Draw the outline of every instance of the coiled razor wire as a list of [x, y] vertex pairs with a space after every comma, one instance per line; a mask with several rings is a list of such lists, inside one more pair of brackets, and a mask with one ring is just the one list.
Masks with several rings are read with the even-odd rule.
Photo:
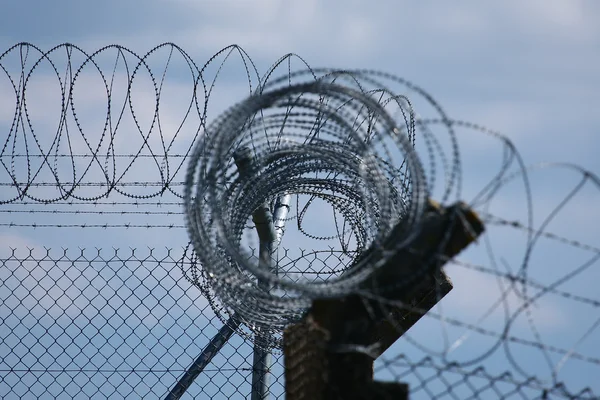
[[[398, 246], [406, 246], [417, 228], [427, 195], [423, 170], [407, 136], [379, 104], [366, 94], [345, 86], [319, 81], [310, 81], [278, 89], [271, 88], [248, 98], [222, 115], [211, 125], [191, 155], [184, 194], [188, 230], [197, 253], [212, 282], [216, 293], [222, 301], [250, 322], [270, 326], [284, 326], [306, 309], [314, 297], [342, 296], [355, 289], [372, 271], [373, 266], [362, 263], [353, 266], [351, 272], [319, 283], [294, 281], [248, 261], [250, 252], [241, 245], [243, 232], [250, 215], [264, 203], [272, 204], [278, 196], [304, 194], [322, 199], [343, 215], [355, 236], [359, 252], [374, 243], [381, 243], [397, 223], [404, 224], [404, 237], [399, 237]], [[237, 172], [234, 161], [236, 151], [251, 148], [254, 157], [249, 173]], [[258, 285], [259, 281], [267, 282], [271, 289], [268, 293]], [[396, 164], [393, 153], [403, 155], [403, 164]], [[405, 165], [404, 170], [393, 166]], [[284, 295], [273, 295], [279, 290]]]

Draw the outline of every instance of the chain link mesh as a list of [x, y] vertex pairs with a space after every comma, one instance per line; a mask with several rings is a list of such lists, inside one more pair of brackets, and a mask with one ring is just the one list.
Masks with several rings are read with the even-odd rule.
[[[0, 274], [3, 278], [0, 288], [0, 397], [5, 398], [162, 398], [222, 325], [196, 287], [181, 285], [179, 265], [183, 249], [13, 249], [4, 252], [0, 261]], [[375, 376], [409, 383], [413, 398], [458, 399], [484, 399], [491, 398], [514, 399], [594, 399], [598, 397], [589, 389], [571, 393], [563, 384], [553, 385], [534, 377], [520, 378], [510, 371], [494, 374], [480, 366], [468, 368], [427, 356], [417, 359], [401, 354], [390, 356], [386, 354], [375, 363]], [[250, 391], [252, 342], [235, 334], [189, 389], [184, 398], [247, 398]], [[271, 397], [285, 399], [283, 381], [283, 354], [276, 354], [269, 372]], [[323, 262], [337, 255], [323, 253], [314, 259]], [[282, 262], [291, 260], [283, 256]]]

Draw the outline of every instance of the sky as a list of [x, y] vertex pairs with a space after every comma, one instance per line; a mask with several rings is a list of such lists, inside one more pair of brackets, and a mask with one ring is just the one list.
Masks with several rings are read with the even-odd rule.
[[[176, 42], [199, 66], [220, 49], [235, 42], [245, 50], [262, 73], [283, 54], [296, 53], [313, 67], [363, 68], [380, 70], [404, 77], [430, 92], [452, 118], [478, 123], [508, 136], [528, 165], [543, 162], [570, 162], [600, 175], [600, 162], [597, 157], [600, 95], [600, 24], [600, 4], [590, 1], [532, 0], [524, 3], [514, 0], [494, 3], [467, 1], [457, 3], [380, 1], [376, 2], [346, 1], [208, 1], [170, 0], [81, 2], [60, 0], [51, 2], [32, 1], [6, 2], [0, 15], [0, 53], [19, 42], [29, 42], [46, 50], [66, 41], [90, 52], [115, 42], [141, 55], [162, 42]], [[133, 247], [178, 246], [187, 239], [183, 229], [165, 235], [114, 230], [110, 238], [93, 231], [64, 230], [60, 235], [48, 235], [42, 230], [2, 228], [0, 238], [13, 247], [90, 247]], [[469, 321], [497, 328], [503, 322], [501, 310], [482, 322], [475, 322], [500, 295], [500, 285], [493, 277], [451, 264], [447, 269], [456, 287], [443, 303], [443, 311]], [[597, 308], [574, 305], [559, 296], [541, 300], [535, 310], [536, 325], [549, 343], [570, 347], [600, 316]], [[464, 166], [463, 197], [470, 201], [498, 164], [502, 150], [496, 140], [465, 130], [459, 138]], [[598, 236], [598, 188], [587, 186], [547, 229], [597, 247]], [[536, 227], [577, 181], [578, 173], [552, 168], [531, 172]], [[531, 274], [535, 279], [548, 285], [591, 255], [549, 243], [540, 243], [531, 260]], [[42, 66], [30, 85], [41, 94], [29, 106], [38, 134], [57, 126], [55, 83], [44, 80], [49, 66]], [[83, 74], [78, 84], [82, 121], [89, 133], [101, 125], [105, 112], [96, 108], [105, 107], [97, 78]], [[248, 94], [241, 62], [234, 61], [216, 86], [211, 117]], [[172, 76], [162, 106], [165, 132], [174, 131], [191, 88], [189, 76]], [[526, 220], [524, 193], [518, 179], [497, 196], [492, 213], [508, 219]], [[521, 239], [512, 230], [499, 227], [488, 235], [498, 253], [516, 270], [523, 252]], [[592, 280], [599, 276], [597, 264], [560, 288], [598, 300]], [[578, 390], [598, 374], [598, 366], [567, 364], [563, 367], [564, 379]], [[440, 321], [433, 318], [421, 321], [408, 336], [439, 349]], [[134, 91], [137, 107], [142, 125], [149, 123], [152, 89], [148, 80], [141, 79]], [[2, 74], [0, 91], [0, 128], [5, 130], [15, 107]], [[520, 365], [527, 365], [528, 371], [547, 378], [548, 370], [539, 355], [522, 350]], [[473, 335], [457, 350], [459, 359], [472, 357], [490, 344]], [[579, 348], [590, 356], [599, 358], [597, 330]], [[392, 349], [419, 359], [425, 353], [405, 340]], [[484, 243], [479, 243], [470, 256], [473, 262], [489, 265]], [[492, 359], [489, 364], [500, 372], [510, 368], [506, 360]], [[135, 138], [122, 135], [121, 146], [136, 146]], [[146, 164], [131, 172], [129, 177], [144, 176]], [[508, 299], [513, 311], [520, 305], [515, 294]], [[524, 337], [530, 334], [522, 317], [523, 326], [515, 328]], [[415, 102], [416, 112], [427, 117], [427, 110]], [[29, 221], [26, 216], [11, 216], [11, 221]], [[124, 121], [121, 131], [135, 128]], [[450, 334], [455, 340], [463, 333], [454, 330]], [[196, 309], [208, 313], [204, 303]], [[144, 280], [148, 273], [134, 275]], [[94, 209], [85, 205], [79, 209]]]

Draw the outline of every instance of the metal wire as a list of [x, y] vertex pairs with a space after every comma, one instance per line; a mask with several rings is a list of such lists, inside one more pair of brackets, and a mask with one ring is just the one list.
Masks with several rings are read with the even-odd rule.
[[[280, 347], [280, 329], [299, 315], [314, 296], [337, 296], [351, 291], [375, 266], [357, 263], [360, 252], [383, 241], [397, 221], [405, 227], [404, 246], [410, 246], [410, 232], [418, 229], [428, 194], [444, 203], [466, 198], [465, 160], [478, 155], [465, 153], [458, 141], [470, 134], [492, 138], [503, 159], [469, 199], [489, 228], [480, 248], [483, 257], [448, 260], [448, 269], [470, 273], [466, 287], [470, 303], [478, 303], [483, 296], [469, 292], [482, 278], [498, 283], [492, 304], [476, 318], [462, 310], [435, 309], [426, 314], [424, 321], [442, 332], [439, 349], [408, 331], [396, 353], [382, 356], [376, 363], [376, 375], [407, 382], [416, 398], [597, 398], [598, 354], [589, 346], [599, 328], [596, 317], [600, 304], [593, 286], [600, 249], [576, 230], [555, 229], [551, 223], [565, 214], [577, 216], [567, 205], [582, 207], [575, 198], [587, 189], [600, 189], [598, 176], [577, 166], [549, 164], [527, 168], [510, 139], [485, 127], [451, 118], [427, 92], [402, 78], [380, 72], [312, 69], [297, 55], [282, 56], [262, 75], [243, 49], [231, 45], [200, 66], [182, 49], [167, 42], [141, 56], [117, 44], [89, 53], [68, 43], [46, 51], [21, 42], [0, 55], [2, 95], [15, 105], [8, 121], [1, 121], [0, 192], [2, 240], [8, 241], [0, 260], [0, 397], [111, 397], [163, 397], [236, 310], [244, 314], [244, 323], [235, 325], [230, 339], [190, 387], [190, 395], [208, 398], [246, 398], [250, 391], [251, 355], [256, 333], [268, 323], [268, 348]], [[272, 213], [278, 194], [293, 194], [284, 245], [275, 256], [279, 274], [257, 268], [256, 225], [248, 218], [257, 205], [267, 204]], [[571, 187], [553, 208], [535, 200], [535, 175], [538, 171], [569, 171]], [[537, 320], [539, 303], [548, 300], [593, 320], [566, 326], [566, 339], [554, 340], [554, 330]], [[226, 103], [241, 102], [222, 113], [216, 106], [223, 73], [231, 65], [243, 87], [235, 98], [227, 96]], [[129, 250], [74, 249], [87, 232], [117, 236], [118, 245], [143, 247]], [[144, 249], [143, 235], [168, 237], [179, 232], [177, 250]], [[242, 147], [250, 148], [254, 161], [250, 178], [241, 178], [232, 155]], [[537, 254], [560, 247], [580, 255], [541, 267]], [[272, 397], [283, 398], [281, 355], [268, 372]], [[30, 249], [20, 237], [35, 236], [40, 243], [64, 237], [65, 249]], [[492, 204], [518, 183], [517, 207], [494, 208]], [[176, 107], [169, 108], [169, 87], [174, 71], [181, 86]], [[258, 279], [269, 281], [269, 293], [258, 288]], [[186, 247], [185, 228], [191, 232], [192, 243]], [[487, 167], [488, 151], [477, 166]], [[507, 239], [523, 247], [502, 244]], [[173, 122], [173, 108], [181, 112]], [[519, 216], [503, 214], [519, 209]], [[420, 357], [407, 356], [412, 348]], [[467, 356], [455, 355], [467, 347]], [[362, 293], [377, 299], [378, 293]]]
[[[355, 265], [351, 273], [315, 284], [290, 280], [247, 262], [248, 254], [242, 245], [241, 236], [250, 215], [264, 203], [269, 204], [282, 194], [306, 194], [326, 201], [343, 216], [355, 236], [358, 250], [384, 240], [396, 223], [405, 224], [404, 233], [417, 231], [426, 193], [422, 169], [407, 137], [379, 104], [365, 94], [344, 86], [312, 80], [307, 83], [301, 83], [258, 93], [228, 111], [211, 124], [191, 155], [184, 196], [189, 234], [204, 268], [211, 277], [217, 297], [252, 324], [263, 324], [272, 328], [283, 327], [305, 310], [313, 297], [343, 296], [356, 288], [372, 270], [370, 265]], [[251, 174], [242, 177], [231, 164], [238, 148], [252, 148], [254, 160]], [[286, 296], [267, 295], [254, 278], [261, 279]], [[405, 156], [402, 164], [389, 159], [394, 152]], [[410, 235], [398, 239], [398, 246], [406, 246]], [[404, 171], [389, 166], [405, 164]]]

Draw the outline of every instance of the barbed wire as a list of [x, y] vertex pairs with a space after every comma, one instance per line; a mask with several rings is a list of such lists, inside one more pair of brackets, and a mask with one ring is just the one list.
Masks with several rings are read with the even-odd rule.
[[115, 211], [86, 211], [78, 210], [74, 211], [53, 209], [53, 210], [10, 210], [0, 210], [0, 213], [17, 214], [27, 213], [28, 214], [82, 214], [105, 215], [126, 215], [130, 214], [139, 215], [183, 215], [183, 212], [171, 211], [131, 211], [127, 210]]
[[[14, 215], [14, 221], [0, 223], [6, 235], [37, 229], [143, 229], [162, 233], [189, 228], [192, 245], [177, 243], [184, 252], [159, 257], [153, 248], [147, 256], [115, 250], [110, 256], [81, 249], [74, 258], [64, 248], [60, 255], [34, 256], [33, 249], [18, 257], [16, 247], [0, 258], [0, 269], [7, 278], [0, 283], [1, 332], [14, 332], [1, 335], [0, 395], [36, 394], [41, 375], [31, 381], [27, 374], [58, 373], [54, 386], [78, 385], [87, 394], [93, 384], [58, 381], [60, 373], [124, 374], [95, 388], [95, 392], [119, 394], [129, 375], [164, 374], [174, 380], [192, 361], [201, 345], [183, 351], [176, 343], [189, 328], [172, 321], [171, 333], [152, 337], [156, 344], [146, 346], [147, 357], [161, 359], [154, 364], [113, 365], [107, 361], [90, 368], [94, 355], [77, 357], [62, 342], [71, 328], [80, 330], [69, 340], [88, 340], [86, 351], [122, 351], [128, 339], [142, 344], [148, 337], [135, 335], [126, 319], [104, 327], [115, 333], [87, 332], [79, 319], [40, 306], [44, 299], [56, 304], [59, 288], [74, 290], [79, 309], [66, 308], [76, 315], [90, 312], [97, 325], [107, 310], [85, 307], [94, 301], [82, 294], [99, 284], [83, 275], [73, 276], [70, 266], [97, 271], [123, 268], [165, 271], [163, 281], [133, 288], [115, 272], [109, 290], [116, 299], [119, 285], [134, 301], [175, 298], [188, 304], [202, 300], [204, 305], [193, 310], [197, 316], [214, 315], [215, 320], [194, 327], [198, 343], [206, 343], [207, 335], [239, 314], [245, 323], [235, 330], [241, 339], [239, 347], [223, 351], [234, 358], [241, 349], [248, 353], [257, 333], [269, 334], [268, 348], [281, 346], [281, 329], [297, 319], [316, 297], [338, 296], [352, 292], [379, 264], [359, 258], [371, 246], [383, 245], [395, 226], [403, 227], [387, 257], [405, 247], [427, 217], [426, 199], [433, 197], [443, 205], [464, 199], [469, 182], [459, 141], [468, 131], [494, 139], [502, 153], [501, 163], [467, 200], [487, 226], [478, 250], [450, 260], [435, 253], [431, 269], [443, 262], [450, 269], [498, 280], [497, 297], [475, 322], [446, 306], [430, 311], [385, 300], [378, 292], [359, 290], [361, 296], [408, 309], [437, 324], [444, 338], [442, 349], [433, 350], [410, 331], [400, 340], [428, 357], [414, 363], [403, 352], [382, 356], [376, 363], [378, 374], [410, 381], [412, 394], [436, 398], [595, 398], [596, 386], [571, 388], [572, 375], [559, 375], [568, 359], [597, 375], [600, 357], [578, 347], [596, 331], [598, 323], [570, 325], [569, 344], [552, 342], [536, 320], [539, 306], [550, 295], [590, 309], [589, 316], [596, 315], [600, 300], [571, 282], [576, 278], [593, 277], [599, 246], [548, 227], [585, 188], [600, 189], [600, 180], [591, 172], [570, 164], [527, 166], [508, 137], [479, 125], [451, 118], [427, 92], [402, 78], [380, 72], [315, 69], [293, 53], [280, 58], [261, 76], [250, 56], [237, 46], [224, 48], [200, 67], [185, 51], [172, 43], [161, 44], [142, 56], [115, 44], [90, 53], [68, 43], [47, 51], [21, 42], [0, 55], [0, 87], [16, 106], [11, 118], [0, 125], [7, 133], [0, 151], [0, 215]], [[259, 246], [253, 212], [263, 205], [274, 215], [279, 197], [291, 193], [283, 245], [273, 257], [277, 275], [256, 267]], [[545, 210], [542, 223], [534, 224], [533, 211], [537, 208], [531, 183], [533, 171], [557, 169], [572, 171], [578, 176], [554, 209]], [[530, 269], [543, 240], [593, 255], [545, 273]], [[218, 106], [220, 84], [231, 71], [241, 74], [241, 97], [228, 99], [222, 103], [241, 102], [221, 114]], [[494, 208], [496, 198], [519, 183], [521, 218], [508, 217]], [[251, 389], [231, 378], [209, 395], [245, 397]], [[222, 356], [219, 368], [204, 368], [204, 372], [252, 372], [252, 368]], [[41, 114], [39, 86], [44, 84], [58, 93], [51, 110]], [[36, 348], [26, 332], [33, 326], [45, 357], [55, 357], [55, 364], [31, 358]], [[171, 384], [153, 382], [154, 388], [134, 382], [137, 392], [160, 397]], [[179, 84], [176, 107], [167, 103], [170, 78]], [[541, 356], [536, 366], [519, 356], [521, 346]], [[235, 160], [244, 148], [250, 149], [246, 173]], [[507, 371], [491, 374], [499, 353], [503, 352]], [[281, 356], [268, 373], [282, 382]], [[44, 323], [49, 318], [64, 331], [57, 336]], [[132, 311], [124, 304], [107, 307], [118, 314]], [[165, 354], [174, 349], [182, 358], [177, 365]], [[517, 245], [511, 250], [493, 240], [497, 237]], [[471, 342], [471, 354], [452, 357]], [[183, 315], [190, 311], [174, 303], [173, 312]], [[395, 284], [409, 285], [419, 278], [418, 274]], [[551, 372], [541, 380], [541, 366], [547, 364]], [[38, 323], [27, 322], [27, 316], [40, 315]], [[88, 367], [80, 367], [81, 357], [88, 357]], [[284, 245], [303, 243], [299, 251]], [[193, 388], [207, 397], [209, 389]], [[471, 384], [474, 378], [487, 382], [482, 385]], [[487, 323], [496, 314], [502, 322]], [[502, 237], [501, 228], [515, 233]], [[109, 341], [123, 340], [116, 348]], [[257, 277], [270, 288], [260, 287]]]
[[[83, 200], [97, 200], [114, 191], [133, 198], [150, 198], [158, 196], [166, 191], [173, 177], [169, 175], [180, 170], [186, 154], [167, 157], [173, 148], [174, 140], [181, 134], [181, 128], [191, 116], [186, 116], [170, 142], [165, 139], [160, 119], [160, 98], [162, 86], [174, 52], [184, 60], [189, 70], [193, 95], [188, 102], [188, 113], [196, 112], [191, 143], [195, 140], [203, 123], [200, 116], [207, 107], [199, 104], [196, 94], [198, 84], [207, 87], [201, 76], [201, 71], [182, 49], [173, 44], [160, 45], [142, 57], [120, 45], [111, 45], [89, 54], [73, 44], [59, 45], [48, 51], [43, 51], [30, 43], [19, 43], [0, 55], [0, 65], [4, 72], [15, 99], [15, 109], [10, 127], [0, 154], [4, 171], [17, 192], [15, 196], [0, 201], [8, 203], [27, 198], [43, 203], [54, 202], [71, 198]], [[27, 103], [34, 103], [27, 97], [28, 89], [34, 77], [34, 71], [40, 70], [45, 63], [58, 83], [60, 98], [59, 121], [54, 137], [44, 146], [45, 141], [37, 135]], [[97, 143], [90, 143], [91, 137], [85, 135], [75, 104], [79, 96], [75, 84], [86, 79], [86, 74], [93, 74], [102, 81], [98, 89], [104, 89], [106, 96], [106, 114]], [[149, 157], [153, 162], [161, 188], [150, 194], [139, 195], [116, 188], [132, 169], [133, 161]], [[115, 151], [118, 129], [125, 114], [131, 117], [135, 129], [140, 135], [142, 143], [132, 157], [124, 156], [131, 160], [118, 171], [117, 159], [125, 157]], [[146, 110], [137, 110], [134, 103], [135, 93], [132, 89], [141, 75], [150, 79], [155, 102], [153, 117], [147, 132], [143, 129], [139, 116], [145, 114]], [[107, 184], [94, 196], [77, 196], [77, 190], [85, 181], [86, 175], [93, 175], [93, 167], [98, 168], [97, 173]], [[32, 195], [30, 187], [43, 176], [49, 176], [60, 192], [60, 196], [46, 197]], [[168, 55], [160, 79], [155, 77], [149, 66], [150, 57], [162, 49], [167, 49]], [[74, 179], [65, 178], [62, 169], [58, 168], [58, 161], [66, 156], [71, 159], [68, 175]], [[125, 73], [125, 94], [119, 103], [116, 91], [120, 90], [117, 73]], [[11, 57], [17, 59], [20, 70], [13, 77], [8, 68]], [[110, 76], [106, 76], [100, 65], [107, 56], [111, 58]], [[14, 164], [25, 155], [25, 176], [20, 176], [23, 172]], [[73, 151], [77, 139], [85, 152], [84, 157]], [[77, 168], [75, 161], [82, 158], [91, 160]], [[66, 61], [64, 68], [57, 66], [56, 57]], [[43, 158], [39, 166], [32, 162], [37, 158]], [[171, 165], [169, 161], [179, 159], [179, 164]], [[150, 140], [151, 135], [158, 136], [158, 141]], [[78, 170], [84, 171], [78, 177]], [[18, 137], [21, 132], [23, 141]]]
[[127, 229], [134, 228], [154, 229], [156, 228], [179, 229], [187, 228], [185, 225], [169, 224], [131, 224], [127, 223], [121, 224], [91, 224], [87, 223], [75, 224], [46, 224], [34, 223], [30, 224], [8, 223], [2, 223], [0, 226], [5, 227], [23, 227], [36, 229], [37, 228], [78, 228], [82, 229], [89, 228], [100, 228], [104, 229], [113, 228], [123, 228]]

